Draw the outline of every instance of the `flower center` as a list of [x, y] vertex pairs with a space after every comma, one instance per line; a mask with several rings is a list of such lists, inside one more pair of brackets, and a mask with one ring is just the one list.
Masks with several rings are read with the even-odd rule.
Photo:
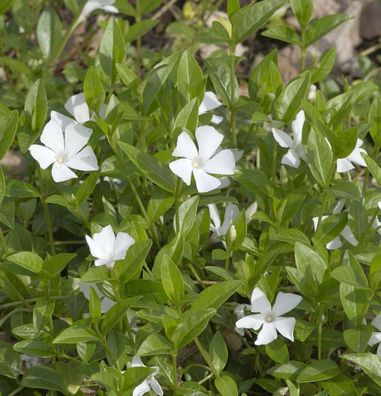
[[202, 162], [201, 158], [197, 157], [195, 157], [192, 161], [192, 167], [198, 169], [196, 168], [200, 168], [202, 166]]
[[56, 157], [56, 161], [58, 164], [62, 164], [66, 162], [67, 158], [66, 153], [62, 152], [63, 153], [57, 153]]
[[273, 319], [274, 319], [272, 314], [267, 314], [265, 317], [265, 321], [269, 323], [273, 321]]

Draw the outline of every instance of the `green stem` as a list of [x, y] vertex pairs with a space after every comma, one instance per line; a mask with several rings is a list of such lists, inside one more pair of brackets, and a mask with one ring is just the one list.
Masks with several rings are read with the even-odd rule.
[[43, 197], [41, 197], [41, 203], [43, 207], [44, 214], [47, 225], [48, 237], [51, 253], [53, 255], [55, 255], [55, 249], [53, 233], [52, 222], [49, 210], [48, 205]]
[[4, 236], [2, 229], [0, 227], [0, 238], [2, 246], [4, 251], [4, 255], [8, 255], [8, 249]]
[[179, 211], [180, 201], [182, 190], [182, 183], [179, 177], [177, 180], [175, 192], [175, 218], [176, 228], [176, 232], [177, 234], [180, 230], [180, 224]]
[[8, 396], [14, 396], [24, 389], [25, 387], [22, 385], [20, 385], [20, 386], [15, 389], [15, 390], [8, 394]]
[[[26, 303], [35, 302], [41, 298], [42, 297], [39, 297], [35, 298], [31, 298], [14, 301], [0, 305], [0, 310], [2, 310]], [[50, 301], [51, 300], [55, 300], [64, 299], [70, 296], [49, 296]]]
[[318, 327], [318, 360], [321, 360], [322, 354], [322, 350], [321, 352], [322, 346], [322, 322], [320, 317]]
[[230, 46], [231, 68], [231, 77], [230, 82], [231, 86], [230, 99], [230, 114], [232, 141], [232, 145], [234, 148], [237, 147], [237, 140], [236, 119], [235, 98], [236, 94], [235, 89], [235, 45]]
[[128, 178], [129, 183], [131, 188], [131, 190], [137, 202], [141, 212], [146, 221], [150, 228], [152, 238], [157, 248], [159, 249], [161, 248], [159, 239], [156, 227], [154, 223], [150, 220], [148, 215], [142, 202], [134, 184], [131, 178]]
[[177, 350], [175, 350], [172, 355], [172, 363], [173, 381], [173, 389], [175, 394], [176, 394], [178, 387], [178, 382], [177, 363]]

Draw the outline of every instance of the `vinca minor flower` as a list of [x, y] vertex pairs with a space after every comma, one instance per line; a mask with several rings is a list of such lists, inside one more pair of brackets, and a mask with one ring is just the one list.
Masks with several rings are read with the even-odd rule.
[[183, 180], [185, 184], [190, 185], [192, 174], [194, 175], [197, 189], [200, 193], [208, 192], [221, 187], [221, 181], [210, 174], [225, 175], [233, 175], [235, 171], [235, 161], [233, 152], [230, 150], [219, 150], [223, 137], [214, 127], [208, 126], [201, 126], [196, 129], [196, 138], [198, 145], [198, 149], [190, 137], [187, 132], [182, 132], [178, 137], [177, 144], [175, 149], [172, 154], [175, 157], [182, 157], [170, 163], [169, 166], [172, 172]]
[[81, 125], [67, 121], [68, 117], [63, 116], [58, 113], [54, 113], [55, 115], [45, 126], [41, 135], [40, 139], [44, 146], [34, 144], [30, 146], [29, 150], [32, 156], [39, 164], [42, 169], [47, 169], [52, 163], [52, 177], [55, 182], [60, 182], [78, 177], [71, 169], [83, 171], [93, 171], [98, 170], [98, 165], [96, 157], [91, 147], [86, 145], [92, 133], [92, 130]]
[[381, 356], [381, 315], [377, 315], [372, 321], [371, 324], [378, 330], [380, 331], [376, 332], [373, 332], [368, 342], [368, 346], [373, 346], [377, 344], [379, 344], [377, 348], [376, 354], [380, 356]]
[[[213, 110], [221, 106], [222, 104], [218, 99], [216, 95], [211, 91], [207, 91], [206, 93], [205, 91], [204, 97], [199, 107], [199, 109], [198, 114], [201, 115]], [[223, 119], [223, 117], [218, 116], [213, 114], [211, 122], [217, 125], [221, 123]]]
[[365, 167], [367, 166], [365, 161], [362, 156], [361, 153], [366, 153], [366, 151], [365, 150], [361, 148], [363, 142], [361, 139], [357, 139], [357, 141], [356, 146], [352, 152], [348, 157], [339, 159], [337, 161], [337, 171], [338, 173], [342, 173], [347, 172], [355, 168], [353, 164], [356, 164]]
[[[153, 366], [154, 372], [149, 376], [140, 384], [136, 387], [133, 392], [133, 396], [142, 396], [148, 392], [153, 391], [157, 395], [161, 396], [164, 394], [162, 389], [158, 381], [154, 377], [159, 374], [159, 367]], [[135, 356], [132, 360], [131, 367], [147, 367], [143, 363], [139, 357]]]
[[251, 329], [258, 330], [262, 327], [255, 342], [256, 345], [262, 345], [269, 344], [277, 338], [277, 331], [286, 338], [292, 341], [294, 340], [293, 334], [296, 321], [294, 317], [283, 317], [282, 315], [292, 310], [301, 302], [302, 298], [301, 296], [289, 293], [278, 292], [273, 308], [264, 293], [259, 288], [255, 288], [252, 293], [251, 300], [251, 312], [259, 312], [255, 314], [246, 316], [236, 322], [236, 327], [239, 329]]
[[80, 20], [82, 21], [86, 19], [91, 13], [97, 9], [100, 9], [110, 13], [117, 13], [120, 11], [114, 6], [113, 5], [115, 1], [116, 0], [88, 0], [81, 12], [80, 16]]
[[[91, 114], [88, 106], [85, 99], [84, 93], [78, 93], [78, 94], [71, 96], [66, 102], [64, 106], [66, 110], [70, 113], [79, 124], [83, 124], [88, 121], [89, 121], [93, 118], [93, 114]], [[106, 107], [103, 103], [99, 110], [99, 115], [105, 119]]]
[[283, 165], [287, 165], [297, 169], [300, 165], [300, 160], [306, 160], [306, 156], [304, 148], [302, 142], [302, 135], [303, 127], [305, 120], [305, 115], [303, 111], [300, 111], [297, 115], [291, 126], [293, 133], [293, 139], [288, 134], [281, 130], [276, 128], [272, 128], [272, 133], [274, 138], [280, 146], [289, 149], [287, 153], [283, 156], [281, 162]]
[[104, 265], [108, 268], [113, 268], [115, 261], [122, 260], [125, 258], [127, 251], [135, 241], [128, 233], [120, 232], [115, 235], [110, 224], [102, 229], [99, 233], [95, 233], [92, 238], [86, 234], [86, 241], [89, 247], [92, 256], [96, 258], [95, 262], [95, 266], [100, 266]]

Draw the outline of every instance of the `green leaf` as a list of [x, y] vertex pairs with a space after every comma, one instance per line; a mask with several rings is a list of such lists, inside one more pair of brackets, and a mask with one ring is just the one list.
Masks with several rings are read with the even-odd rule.
[[17, 199], [32, 198], [37, 198], [41, 197], [39, 192], [35, 187], [30, 184], [20, 180], [12, 179], [8, 181], [6, 188], [6, 196], [9, 197]]
[[337, 52], [336, 48], [331, 48], [324, 52], [323, 54], [319, 60], [319, 61], [318, 65], [314, 68], [312, 73], [311, 82], [314, 83], [318, 82], [326, 78], [332, 70], [334, 66], [336, 59]]
[[126, 47], [124, 39], [118, 23], [114, 19], [110, 19], [108, 23], [105, 31], [101, 41], [99, 52], [99, 59], [101, 67], [103, 71], [109, 82], [113, 82], [116, 76], [116, 64], [121, 63], [125, 60], [126, 54]]
[[11, 255], [7, 257], [7, 260], [20, 266], [32, 272], [37, 273], [41, 271], [43, 267], [43, 262], [42, 258], [35, 253], [26, 251], [22, 251]]
[[65, 268], [68, 263], [76, 257], [76, 254], [70, 253], [60, 253], [53, 256], [47, 257], [45, 260], [43, 268], [44, 272], [46, 272], [49, 276], [50, 277], [60, 274], [61, 271]]
[[217, 309], [221, 306], [241, 287], [243, 283], [237, 280], [231, 280], [225, 281], [210, 286], [199, 293], [197, 297], [192, 304], [192, 309], [201, 309], [212, 308]]
[[337, 375], [333, 380], [323, 381], [322, 380], [321, 385], [326, 392], [331, 396], [358, 396], [358, 393], [352, 379], [350, 379], [344, 375]]
[[145, 176], [154, 183], [165, 190], [170, 192], [174, 191], [176, 182], [174, 177], [168, 167], [164, 165], [158, 160], [154, 157], [137, 149], [137, 148], [126, 143], [119, 142], [119, 144], [122, 149], [133, 163], [143, 174]]
[[381, 183], [381, 168], [377, 163], [376, 161], [366, 154], [362, 152], [362, 156], [364, 159], [368, 168], [373, 176], [380, 185]]
[[238, 396], [238, 389], [236, 384], [234, 380], [229, 376], [225, 374], [215, 379], [214, 383], [219, 393], [223, 396]]
[[354, 256], [350, 252], [346, 252], [347, 257], [346, 258], [346, 265], [343, 265], [336, 268], [330, 273], [332, 277], [340, 282], [348, 284], [353, 286], [357, 288], [368, 290], [369, 286], [366, 277], [360, 264]]
[[335, 377], [340, 374], [340, 370], [336, 363], [331, 360], [327, 359], [322, 359], [317, 361], [314, 361], [302, 370], [298, 376], [296, 381], [299, 383], [307, 383], [321, 381], [329, 379]]
[[192, 307], [192, 308], [182, 314], [180, 318], [176, 327], [171, 336], [171, 340], [177, 348], [175, 349], [180, 349], [187, 345], [196, 337], [204, 331], [211, 317], [215, 315], [216, 311], [215, 309], [197, 309]]
[[[25, 101], [25, 105], [24, 109], [27, 115], [30, 126], [34, 135], [39, 133], [43, 127], [46, 119], [48, 108], [48, 104], [47, 97], [43, 82], [37, 79], [31, 87], [28, 92]], [[33, 138], [29, 140], [29, 144], [33, 143]]]
[[307, 144], [307, 157], [308, 165], [313, 176], [318, 183], [323, 187], [328, 187], [332, 176], [332, 170], [334, 165], [333, 160], [333, 155], [331, 147], [329, 143], [324, 136], [317, 132], [313, 129], [311, 129], [308, 137]]
[[98, 341], [98, 336], [93, 330], [88, 327], [84, 327], [77, 325], [72, 325], [61, 332], [53, 341], [54, 344], [76, 344], [80, 342]]
[[172, 350], [172, 345], [165, 337], [161, 335], [156, 333], [151, 333], [153, 334], [148, 335], [142, 343], [139, 348], [137, 352], [137, 356], [148, 356], [163, 355], [170, 354]]
[[310, 71], [305, 71], [297, 77], [291, 81], [290, 81], [276, 100], [274, 109], [276, 118], [285, 122], [288, 123], [294, 120], [301, 107], [302, 101], [306, 96], [309, 90], [310, 84], [310, 78], [311, 76]]
[[373, 258], [371, 262], [369, 274], [369, 279], [372, 290], [376, 290], [378, 287], [381, 281], [381, 256], [378, 254], [373, 257]]
[[132, 86], [137, 80], [137, 76], [135, 72], [131, 70], [131, 68], [126, 65], [118, 63], [117, 62], [116, 67], [117, 71], [120, 78], [125, 86], [128, 87]]
[[370, 107], [368, 115], [368, 121], [370, 125], [370, 133], [375, 144], [380, 147], [381, 145], [381, 98], [378, 94], [377, 96], [375, 96]]
[[[192, 55], [190, 51], [184, 51], [181, 57], [178, 65], [177, 74], [177, 86], [180, 92], [183, 94], [187, 101], [195, 98], [199, 98], [203, 93], [205, 81], [202, 71], [199, 65]], [[194, 128], [187, 128], [190, 130], [194, 130]], [[197, 117], [195, 117], [196, 121], [197, 123]]]
[[38, 335], [44, 330], [45, 326], [47, 326], [51, 319], [54, 311], [55, 305], [55, 300], [51, 300], [44, 298], [40, 298], [34, 306], [33, 311], [33, 326], [35, 334]]
[[284, 379], [284, 380], [289, 379], [295, 379], [302, 370], [302, 369], [307, 366], [303, 363], [298, 361], [289, 361], [288, 363], [280, 365], [275, 366], [266, 371], [268, 372], [267, 373], [277, 378]]
[[239, 0], [228, 0], [227, 3], [227, 11], [229, 18], [231, 18], [233, 14], [239, 10], [240, 9], [240, 5]]
[[215, 372], [219, 375], [225, 367], [227, 363], [228, 359], [228, 351], [225, 342], [224, 338], [219, 330], [214, 335], [209, 346], [209, 353], [210, 361], [212, 365]]
[[184, 296], [185, 291], [184, 286], [184, 282], [181, 273], [177, 267], [168, 256], [164, 256], [160, 269], [161, 271], [161, 279], [164, 290], [169, 299], [173, 302], [179, 307]]
[[2, 169], [0, 166], [0, 206], [4, 198], [6, 190], [6, 184], [4, 174]]
[[265, 348], [266, 353], [271, 359], [277, 363], [281, 363], [284, 364], [288, 362], [289, 360], [289, 353], [287, 347], [285, 343], [282, 339], [278, 338], [269, 344], [266, 345]]
[[75, 196], [78, 204], [79, 205], [90, 197], [94, 190], [99, 177], [99, 172], [95, 172], [89, 175], [79, 187], [77, 191]]
[[354, 352], [360, 353], [365, 351], [368, 346], [368, 342], [372, 334], [373, 330], [371, 326], [363, 326], [356, 329], [346, 329], [343, 334], [344, 340], [348, 347]]
[[101, 323], [101, 327], [100, 327], [102, 334], [106, 334], [123, 318], [131, 304], [131, 301], [137, 301], [133, 298], [131, 299], [125, 299], [118, 302], [109, 309], [105, 315]]
[[312, 20], [306, 27], [304, 43], [305, 48], [317, 41], [328, 33], [347, 20], [352, 18], [344, 14], [333, 14], [335, 15], [330, 15], [320, 18]]
[[236, 44], [237, 44], [256, 32], [270, 19], [277, 10], [285, 4], [285, 0], [264, 0], [262, 1], [247, 5], [234, 13], [231, 18], [232, 28], [232, 36]]
[[63, 31], [61, 22], [53, 8], [46, 9], [42, 12], [37, 25], [37, 37], [40, 48], [44, 58], [47, 59], [51, 57], [56, 51], [62, 40], [62, 33]]
[[292, 44], [300, 45], [301, 41], [299, 34], [291, 27], [287, 25], [279, 25], [273, 26], [268, 29], [262, 33], [261, 34], [266, 37], [268, 37], [285, 42]]
[[86, 102], [90, 108], [98, 110], [104, 102], [105, 98], [105, 91], [101, 79], [95, 66], [91, 66], [86, 73], [84, 81], [84, 94]]
[[63, 383], [61, 378], [57, 372], [53, 369], [45, 366], [38, 366], [36, 367], [32, 367], [24, 376], [21, 383], [24, 387], [28, 388], [49, 390], [62, 392], [66, 395], [66, 388]]
[[0, 161], [7, 152], [11, 146], [14, 140], [17, 129], [19, 118], [17, 110], [15, 110], [5, 115], [0, 116]]
[[125, 40], [127, 42], [133, 42], [133, 41], [149, 32], [150, 30], [158, 24], [158, 20], [148, 19], [144, 19], [146, 20], [139, 21], [129, 27]]
[[20, 353], [43, 358], [50, 358], [55, 356], [55, 352], [52, 347], [45, 342], [46, 341], [29, 339], [18, 342], [13, 346], [14, 350]]
[[307, 25], [311, 18], [313, 14], [313, 0], [290, 0], [290, 4], [293, 12], [297, 19], [301, 27], [303, 28]]
[[97, 293], [92, 286], [91, 288], [90, 286], [90, 293], [89, 308], [91, 317], [94, 322], [98, 322], [101, 318], [102, 311], [101, 302], [99, 297]]
[[196, 219], [197, 212], [199, 200], [199, 196], [197, 195], [187, 200], [180, 205], [178, 212], [178, 216], [179, 230], [176, 229], [177, 219], [175, 222], [175, 232], [178, 233], [180, 232], [184, 238], [187, 236], [192, 229]]
[[346, 354], [341, 356], [342, 359], [349, 361], [362, 369], [380, 388], [381, 386], [381, 357], [377, 355], [370, 353], [360, 353], [358, 354]]
[[174, 126], [173, 128], [174, 130], [178, 128], [184, 130], [182, 129], [186, 129], [193, 132], [196, 128], [198, 123], [198, 112], [199, 108], [198, 104], [198, 100], [199, 99], [195, 98], [185, 105], [178, 114], [175, 120]]

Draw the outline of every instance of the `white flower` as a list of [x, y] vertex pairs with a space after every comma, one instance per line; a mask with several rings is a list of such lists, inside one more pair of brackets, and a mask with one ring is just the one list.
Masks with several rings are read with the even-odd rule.
[[45, 146], [34, 144], [30, 146], [29, 150], [33, 158], [37, 160], [42, 169], [47, 169], [52, 163], [52, 177], [55, 182], [61, 182], [77, 177], [75, 173], [70, 169], [85, 171], [93, 171], [98, 170], [98, 164], [94, 152], [90, 146], [85, 147], [92, 133], [92, 130], [81, 125], [74, 123], [67, 117], [52, 111], [52, 118], [45, 126], [41, 135], [40, 140]]
[[[88, 106], [85, 99], [84, 93], [78, 93], [78, 94], [71, 96], [66, 102], [64, 106], [68, 113], [72, 115], [79, 124], [84, 124], [84, 123], [93, 119], [94, 115], [93, 113], [91, 114]], [[103, 103], [99, 110], [99, 115], [103, 118], [105, 118], [106, 112], [106, 107]]]
[[102, 229], [99, 233], [95, 233], [92, 238], [86, 234], [86, 241], [89, 247], [92, 256], [96, 258], [95, 262], [95, 266], [100, 266], [104, 265], [109, 268], [113, 268], [115, 261], [124, 259], [129, 248], [135, 241], [128, 233], [120, 232], [115, 235], [110, 224]]
[[[150, 375], [140, 384], [136, 387], [133, 392], [133, 396], [141, 396], [152, 390], [155, 394], [161, 396], [164, 394], [162, 389], [158, 381], [154, 377], [159, 374], [159, 367], [153, 365], [154, 372]], [[143, 363], [139, 357], [135, 356], [132, 360], [131, 367], [147, 367]]]
[[[348, 241], [351, 245], [356, 246], [359, 244], [353, 233], [349, 225], [346, 225], [343, 229], [340, 234], [331, 241], [326, 244], [326, 248], [329, 250], [334, 250], [340, 248], [342, 245], [341, 237]], [[337, 204], [333, 210], [331, 214], [339, 214], [342, 210], [346, 201], [342, 198]], [[313, 217], [314, 230], [316, 231], [318, 223], [318, 217]], [[321, 221], [323, 221], [329, 216], [322, 216]]]
[[[199, 107], [199, 109], [198, 114], [201, 115], [213, 110], [221, 106], [222, 104], [218, 99], [216, 95], [211, 91], [207, 91], [204, 95], [203, 99]], [[223, 117], [218, 116], [213, 114], [211, 122], [217, 125], [221, 123], [223, 119]]]
[[115, 302], [103, 294], [98, 288], [96, 284], [97, 283], [90, 283], [80, 282], [79, 287], [81, 292], [82, 292], [86, 299], [90, 301], [90, 288], [93, 288], [96, 293], [100, 299], [101, 303], [101, 312], [104, 313], [108, 311], [114, 304], [115, 306]]
[[283, 165], [287, 165], [296, 168], [300, 167], [300, 159], [306, 160], [306, 156], [304, 148], [302, 142], [302, 135], [303, 127], [305, 120], [305, 116], [304, 111], [300, 111], [297, 115], [291, 126], [293, 133], [293, 139], [286, 133], [276, 128], [272, 128], [272, 133], [274, 138], [280, 146], [289, 149], [287, 153], [283, 156], [281, 162]]
[[176, 148], [172, 154], [173, 156], [182, 158], [174, 161], [169, 164], [171, 171], [183, 180], [185, 184], [190, 185], [192, 173], [194, 176], [198, 192], [202, 193], [211, 191], [221, 186], [221, 180], [209, 174], [228, 175], [233, 175], [235, 170], [235, 161], [233, 152], [230, 150], [218, 150], [223, 139], [223, 135], [219, 133], [216, 129], [210, 126], [201, 126], [196, 129], [196, 138], [198, 145], [198, 150], [190, 137], [186, 132], [182, 132], [178, 137]]
[[376, 332], [373, 332], [368, 342], [368, 346], [373, 346], [379, 343], [376, 354], [380, 356], [381, 356], [381, 315], [377, 315], [372, 321], [371, 324], [378, 330], [380, 331]]
[[208, 206], [211, 220], [210, 229], [213, 233], [212, 238], [218, 239], [220, 237], [226, 236], [229, 228], [232, 224], [239, 214], [239, 209], [237, 205], [233, 204], [228, 204], [225, 210], [224, 219], [222, 225], [220, 217], [216, 204], [209, 204]]
[[361, 166], [366, 167], [366, 163], [361, 154], [362, 153], [366, 153], [366, 151], [365, 150], [361, 148], [363, 142], [361, 139], [357, 139], [357, 141], [356, 146], [352, 152], [348, 157], [340, 159], [337, 160], [337, 172], [342, 173], [349, 171], [355, 168], [353, 164], [356, 164]]
[[82, 21], [86, 19], [91, 13], [97, 9], [100, 9], [110, 13], [118, 13], [119, 11], [116, 7], [111, 4], [114, 4], [115, 0], [88, 0], [81, 12], [80, 16], [80, 20]]
[[312, 84], [310, 87], [307, 98], [312, 101], [314, 101], [316, 99], [316, 95], [317, 89], [316, 85]]
[[296, 321], [294, 317], [282, 317], [282, 315], [292, 310], [301, 302], [302, 298], [301, 296], [289, 293], [278, 292], [274, 306], [272, 308], [269, 301], [263, 292], [259, 288], [255, 288], [252, 293], [251, 300], [251, 312], [260, 312], [257, 314], [251, 315], [244, 317], [236, 322], [236, 327], [239, 329], [251, 329], [258, 330], [262, 327], [255, 342], [256, 345], [262, 345], [269, 344], [277, 338], [277, 331], [286, 338], [292, 341], [294, 340], [293, 334]]

